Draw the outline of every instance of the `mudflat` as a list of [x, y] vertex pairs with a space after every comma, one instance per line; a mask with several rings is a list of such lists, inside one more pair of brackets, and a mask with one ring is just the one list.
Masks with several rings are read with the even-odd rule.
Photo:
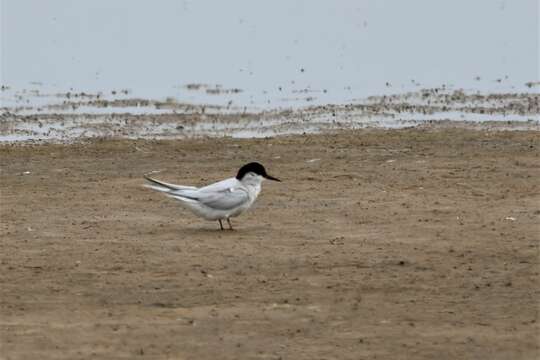
[[[121, 140], [94, 140], [74, 144], [0, 145], [1, 173], [1, 273], [0, 356], [5, 359], [415, 359], [533, 359], [539, 357], [539, 327], [540, 139], [538, 131], [491, 131], [487, 129], [422, 128], [395, 130], [362, 130], [314, 135], [298, 135], [263, 139]], [[236, 168], [254, 159], [263, 163], [271, 174], [282, 179], [282, 183], [266, 182], [255, 207], [233, 221], [236, 231], [219, 231], [218, 223], [199, 220], [172, 200], [142, 187], [144, 172], [162, 171], [154, 177], [174, 183], [201, 185], [235, 175]]]

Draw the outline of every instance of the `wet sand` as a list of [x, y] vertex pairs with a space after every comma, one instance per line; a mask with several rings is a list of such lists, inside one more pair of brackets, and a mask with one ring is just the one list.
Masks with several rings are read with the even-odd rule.
[[[366, 130], [260, 139], [122, 140], [91, 140], [77, 144], [0, 145], [1, 178], [1, 356], [6, 359], [165, 359], [408, 359], [531, 359], [540, 357], [538, 341], [540, 178], [538, 131], [491, 131], [439, 127], [434, 129]], [[198, 185], [234, 175], [234, 169], [251, 160], [261, 161], [282, 183], [267, 182], [253, 210], [233, 220], [237, 230], [220, 232], [217, 223], [197, 219], [169, 199], [141, 187], [143, 173], [160, 170], [160, 180]]]

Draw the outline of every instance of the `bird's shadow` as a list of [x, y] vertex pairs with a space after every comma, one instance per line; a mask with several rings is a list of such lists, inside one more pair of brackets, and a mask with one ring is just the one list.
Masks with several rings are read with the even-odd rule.
[[204, 234], [221, 235], [226, 236], [231, 235], [238, 234], [242, 232], [242, 230], [236, 229], [230, 230], [228, 229], [222, 230], [218, 227], [214, 228], [206, 226], [189, 226], [187, 227], [168, 228], [166, 232], [172, 234], [189, 236], [192, 235], [200, 235]]
[[234, 228], [231, 230], [227, 228], [222, 230], [217, 226], [213, 228], [209, 226], [187, 226], [185, 227], [169, 227], [165, 230], [164, 228], [160, 230], [161, 234], [165, 235], [165, 234], [173, 236], [186, 236], [209, 235], [216, 236], [233, 237], [241, 235], [258, 233], [264, 230], [265, 226], [251, 226]]

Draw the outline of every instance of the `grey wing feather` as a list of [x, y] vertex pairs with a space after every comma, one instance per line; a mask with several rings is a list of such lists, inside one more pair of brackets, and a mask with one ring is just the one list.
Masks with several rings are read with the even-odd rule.
[[228, 210], [239, 206], [250, 200], [249, 197], [245, 191], [241, 190], [234, 190], [230, 192], [223, 192], [217, 193], [213, 196], [206, 199], [204, 199], [203, 203], [208, 206], [215, 209], [224, 210]]
[[232, 209], [243, 204], [249, 200], [249, 196], [245, 190], [233, 188], [217, 192], [199, 191], [175, 191], [170, 193], [170, 195], [175, 197], [197, 201], [202, 204], [216, 210], [227, 210]]

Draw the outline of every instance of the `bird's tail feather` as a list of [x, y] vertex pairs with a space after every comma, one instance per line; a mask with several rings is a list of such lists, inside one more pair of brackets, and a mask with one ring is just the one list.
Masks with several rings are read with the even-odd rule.
[[154, 185], [146, 184], [142, 185], [147, 188], [149, 188], [156, 191], [163, 192], [167, 192], [171, 191], [171, 189], [166, 187]]
[[192, 186], [177, 185], [161, 181], [151, 178], [144, 174], [144, 178], [149, 182], [153, 184], [151, 185], [147, 184], [143, 186], [156, 190], [164, 192], [172, 190], [193, 190], [197, 188]]
[[196, 200], [191, 198], [182, 196], [182, 195], [177, 192], [178, 190], [173, 189], [166, 187], [157, 185], [145, 184], [143, 186], [150, 189], [165, 193], [165, 195], [174, 199], [179, 200], [185, 202], [193, 202]]

